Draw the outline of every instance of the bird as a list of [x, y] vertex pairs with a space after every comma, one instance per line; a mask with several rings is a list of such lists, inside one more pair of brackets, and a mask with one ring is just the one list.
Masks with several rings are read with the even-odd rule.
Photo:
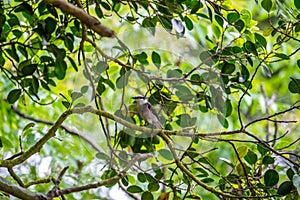
[[157, 128], [161, 129], [165, 129], [164, 128], [159, 118], [157, 113], [151, 104], [145, 96], [140, 95], [138, 96], [133, 97], [137, 103], [138, 113], [140, 117], [148, 123], [153, 125]]

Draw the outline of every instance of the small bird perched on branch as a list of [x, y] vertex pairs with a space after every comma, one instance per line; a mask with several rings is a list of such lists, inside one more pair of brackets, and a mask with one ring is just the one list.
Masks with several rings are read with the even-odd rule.
[[153, 125], [157, 128], [163, 129], [164, 128], [160, 121], [157, 113], [151, 104], [147, 99], [147, 98], [141, 95], [137, 96], [132, 98], [136, 100], [138, 107], [138, 113], [142, 119], [143, 119], [148, 123]]

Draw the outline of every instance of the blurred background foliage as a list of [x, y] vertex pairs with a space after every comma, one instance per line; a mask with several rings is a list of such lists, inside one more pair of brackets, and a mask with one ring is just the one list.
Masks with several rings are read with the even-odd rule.
[[[180, 135], [171, 137], [182, 147], [177, 152], [182, 163], [203, 183], [224, 193], [239, 196], [256, 196], [292, 199], [299, 197], [299, 128], [300, 60], [299, 56], [300, 6], [297, 1], [274, 1], [270, 0], [256, 1], [196, 1], [192, 0], [138, 1], [67, 1], [84, 10], [114, 32], [114, 37], [101, 37], [77, 18], [52, 5], [52, 1], [2, 1], [0, 16], [1, 35], [0, 39], [1, 93], [0, 153], [2, 161], [16, 154], [25, 151], [38, 141], [49, 129], [45, 122], [54, 122], [67, 109], [89, 105], [113, 114], [138, 125], [144, 124], [137, 115], [132, 96], [139, 94], [146, 95], [157, 110], [167, 130], [180, 130], [192, 136], [186, 137]], [[164, 198], [171, 192], [169, 198], [214, 199], [223, 197], [210, 190], [205, 190], [196, 183], [175, 164], [170, 150], [159, 137], [139, 137], [142, 133], [110, 121], [102, 127], [97, 116], [85, 114], [71, 116], [63, 123], [72, 133], [60, 128], [54, 137], [45, 144], [40, 152], [13, 169], [24, 183], [49, 177], [57, 177], [65, 166], [70, 166], [59, 187], [70, 188], [107, 179], [115, 175], [125, 167], [121, 158], [128, 162], [134, 153], [151, 152], [154, 156], [134, 166], [118, 184], [111, 189], [113, 184], [68, 195], [68, 199], [117, 199], [119, 194], [143, 199]], [[54, 185], [49, 183], [30, 186], [31, 191], [48, 192]], [[1, 175], [11, 181], [16, 181], [4, 168], [0, 168]], [[281, 112], [283, 112], [270, 120], [253, 121]], [[198, 133], [217, 133], [214, 135], [192, 137]], [[93, 148], [90, 141], [95, 143], [99, 149]], [[266, 150], [265, 144], [275, 151]], [[243, 132], [246, 124], [247, 131]], [[230, 134], [216, 134], [221, 132]]]

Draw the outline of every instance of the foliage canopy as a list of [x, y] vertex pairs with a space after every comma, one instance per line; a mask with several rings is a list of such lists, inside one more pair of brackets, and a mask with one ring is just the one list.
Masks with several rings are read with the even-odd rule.
[[[300, 60], [299, 56], [300, 8], [299, 1], [276, 1], [268, 0], [256, 1], [206, 0], [120, 1], [112, 0], [98, 1], [60, 0], [16, 1], [1, 1], [0, 17], [1, 119], [0, 148], [1, 152], [0, 167], [8, 171], [0, 171], [0, 195], [5, 198], [11, 195], [24, 199], [52, 199], [56, 197], [72, 199], [109, 198], [118, 185], [122, 193], [133, 199], [201, 199], [254, 198], [295, 199], [300, 196], [299, 131]], [[138, 94], [145, 95], [155, 107], [164, 125], [163, 131], [145, 123], [138, 115], [136, 105], [131, 98]]]

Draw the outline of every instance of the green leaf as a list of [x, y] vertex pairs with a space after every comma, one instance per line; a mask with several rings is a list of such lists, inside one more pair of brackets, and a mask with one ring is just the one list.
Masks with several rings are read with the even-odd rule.
[[95, 66], [94, 70], [95, 68], [95, 73], [99, 74], [99, 75], [103, 73], [107, 68], [108, 70], [108, 64], [107, 63], [103, 61], [99, 61]]
[[157, 52], [153, 51], [151, 56], [152, 60], [152, 61], [157, 68], [160, 68], [161, 62], [161, 58], [159, 54]]
[[218, 24], [222, 27], [223, 27], [224, 23], [224, 22], [223, 18], [218, 15], [215, 15], [215, 19]]
[[284, 196], [290, 193], [294, 186], [293, 187], [293, 182], [291, 181], [286, 181], [281, 184], [280, 185], [277, 191], [277, 194], [283, 196]]
[[147, 181], [146, 177], [144, 173], [138, 173], [137, 177], [139, 182], [142, 182], [143, 183]]
[[158, 191], [159, 190], [159, 186], [158, 182], [157, 182], [153, 181], [155, 182], [149, 183], [147, 187], [148, 191], [155, 192], [153, 191]]
[[294, 27], [295, 27], [295, 31], [296, 33], [300, 31], [300, 22], [297, 22]]
[[184, 18], [185, 24], [188, 30], [192, 30], [194, 26], [193, 25], [192, 21], [191, 20], [188, 16], [185, 16]]
[[167, 71], [167, 78], [180, 78], [182, 75], [182, 71], [179, 69], [171, 69]]
[[75, 71], [78, 72], [78, 68], [74, 60], [69, 56], [67, 56], [68, 59]]
[[101, 1], [101, 6], [107, 10], [110, 11], [111, 9], [110, 5], [107, 3], [103, 1]]
[[237, 148], [238, 156], [239, 154], [240, 158], [244, 158], [248, 153], [249, 150], [247, 146], [241, 146]]
[[257, 160], [257, 156], [253, 151], [249, 150], [247, 154], [244, 158], [248, 163], [252, 165], [256, 164]]
[[98, 152], [95, 156], [97, 156], [95, 157], [101, 160], [110, 160], [110, 157], [106, 154], [102, 152]]
[[300, 1], [298, 0], [294, 0], [294, 4], [296, 8], [300, 10]]
[[99, 81], [97, 87], [97, 91], [100, 96], [102, 95], [105, 90], [105, 86], [103, 85], [101, 81]]
[[266, 37], [264, 37], [261, 35], [257, 33], [255, 33], [255, 38], [262, 47], [266, 48], [267, 42], [265, 38]]
[[63, 106], [68, 109], [70, 108], [71, 104], [67, 101], [62, 101]]
[[129, 193], [139, 193], [143, 192], [143, 189], [138, 186], [134, 185], [132, 185], [128, 187], [127, 190]]
[[229, 126], [228, 120], [223, 116], [223, 115], [219, 114], [217, 116], [219, 122], [223, 127], [227, 129]]
[[279, 179], [279, 175], [277, 171], [273, 169], [270, 169], [266, 171], [264, 175], [264, 182], [266, 186], [270, 187], [274, 186], [278, 183]]
[[287, 55], [282, 53], [276, 53], [275, 56], [281, 58], [285, 60], [289, 60], [291, 58]]
[[27, 76], [31, 75], [35, 72], [37, 68], [37, 64], [27, 64], [29, 65], [22, 66], [20, 70], [21, 70], [22, 75]]
[[82, 93], [78, 92], [72, 92], [71, 95], [72, 101], [75, 101], [79, 98], [83, 96]]
[[203, 4], [199, 1], [197, 1], [194, 5], [192, 9], [191, 10], [190, 14], [194, 14], [197, 13], [198, 10], [203, 7]]
[[8, 103], [12, 104], [16, 102], [19, 98], [21, 94], [21, 89], [13, 89], [15, 90], [11, 90], [8, 95], [7, 97]]
[[244, 21], [240, 19], [239, 21], [238, 19], [238, 21], [234, 23], [234, 27], [240, 32], [242, 32], [243, 28], [244, 30], [245, 25]]
[[59, 62], [57, 62], [55, 63], [55, 67], [54, 71], [55, 75], [57, 78], [57, 79], [62, 80], [65, 78], [66, 72], [67, 67], [65, 62], [63, 61]]
[[57, 26], [56, 20], [51, 17], [47, 17], [45, 20], [45, 28], [47, 32], [47, 34], [51, 35], [55, 30]]
[[212, 54], [208, 51], [204, 51], [200, 53], [200, 60], [205, 64], [209, 66], [211, 66], [215, 63], [214, 62], [212, 59]]
[[292, 180], [293, 180], [293, 175], [294, 177], [295, 173], [292, 168], [289, 168], [286, 173], [289, 179]]
[[233, 23], [240, 19], [240, 17], [239, 13], [235, 12], [232, 12], [228, 14], [227, 17], [228, 22]]
[[74, 47], [74, 38], [68, 34], [64, 37], [64, 45], [67, 47], [70, 52], [72, 52]]
[[262, 161], [262, 163], [266, 165], [271, 164], [273, 164], [275, 160], [273, 157], [269, 156], [265, 156]]
[[142, 193], [141, 200], [154, 200], [154, 198], [151, 192], [147, 191], [146, 191]]
[[222, 68], [221, 72], [224, 74], [230, 74], [234, 72], [235, 70], [235, 65], [227, 62], [225, 62]]
[[192, 94], [189, 88], [185, 86], [181, 85], [177, 85], [175, 86], [176, 90], [175, 93], [181, 101], [188, 101], [192, 100], [194, 96]]
[[257, 146], [257, 150], [261, 153], [259, 154], [264, 155], [268, 152], [269, 152], [269, 149], [262, 144], [263, 143], [258, 143]]
[[293, 79], [289, 82], [288, 88], [291, 93], [296, 93], [300, 94], [300, 79], [295, 79], [291, 77], [289, 78]]
[[251, 53], [252, 53], [257, 56], [258, 56], [258, 55], [255, 44], [250, 41], [246, 41], [243, 45], [243, 49], [244, 48], [246, 52]]
[[15, 12], [26, 12], [30, 14], [33, 14], [33, 10], [31, 6], [27, 3], [20, 3], [22, 4], [18, 5], [14, 11]]
[[32, 83], [32, 90], [34, 94], [37, 94], [38, 92], [39, 84], [39, 80], [35, 77], [37, 76], [32, 76], [31, 85]]
[[270, 0], [263, 0], [261, 3], [262, 7], [268, 12], [270, 12], [270, 11], [272, 7], [272, 1]]
[[162, 157], [168, 160], [173, 160], [173, 156], [171, 152], [169, 150], [165, 149], [160, 149], [158, 152]]
[[205, 178], [200, 180], [205, 183], [209, 183], [214, 182], [214, 179], [210, 178]]
[[35, 123], [31, 122], [29, 123], [23, 128], [22, 133], [23, 133], [30, 128], [35, 126]]

